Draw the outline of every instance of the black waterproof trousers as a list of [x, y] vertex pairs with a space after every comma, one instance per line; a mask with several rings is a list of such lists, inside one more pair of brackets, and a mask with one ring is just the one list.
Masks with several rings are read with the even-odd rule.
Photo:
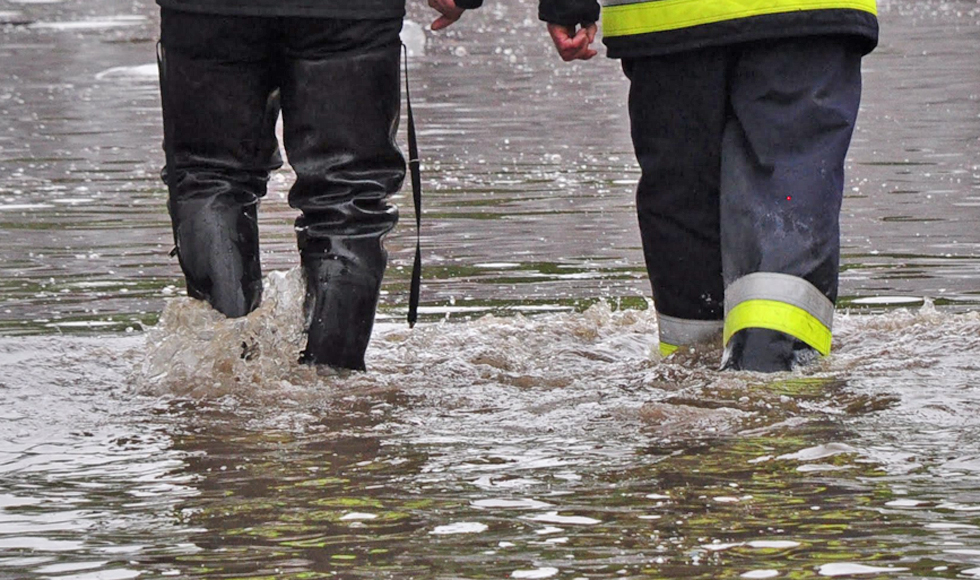
[[829, 352], [833, 307], [838, 291], [839, 218], [844, 180], [844, 164], [860, 102], [862, 48], [845, 36], [777, 40], [705, 49], [655, 57], [623, 59], [624, 70], [631, 81], [629, 104], [633, 142], [642, 173], [637, 192], [637, 208], [645, 258], [659, 320], [662, 354], [669, 354], [678, 347], [722, 337], [726, 345], [726, 367], [762, 371], [787, 370], [806, 354]]
[[397, 211], [386, 199], [401, 187], [406, 165], [395, 141], [400, 105], [399, 67], [401, 19], [359, 20], [300, 17], [255, 17], [214, 15], [163, 9], [160, 56], [169, 206], [178, 255], [190, 296], [205, 300], [229, 317], [243, 316], [258, 306], [262, 294], [256, 210], [271, 171], [281, 166], [275, 126], [281, 107], [285, 150], [297, 178], [289, 193], [289, 205], [302, 212], [296, 223], [301, 262], [306, 275], [308, 342], [302, 358], [307, 362], [362, 370], [387, 259], [382, 238], [397, 222]]

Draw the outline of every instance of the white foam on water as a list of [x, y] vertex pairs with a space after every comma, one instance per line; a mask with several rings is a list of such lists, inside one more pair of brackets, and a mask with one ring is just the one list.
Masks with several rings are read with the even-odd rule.
[[716, 542], [718, 543], [706, 544], [701, 546], [705, 549], [713, 552], [720, 551], [724, 551], [736, 547], [742, 546], [745, 544], [743, 542], [731, 543], [724, 543]]
[[777, 577], [780, 573], [776, 570], [755, 570], [747, 572], [741, 574], [740, 577], [744, 578], [753, 579], [764, 579]]
[[508, 269], [517, 268], [521, 266], [521, 264], [516, 262], [484, 262], [480, 263], [474, 263], [473, 267], [479, 268], [494, 269]]
[[564, 529], [552, 526], [548, 526], [543, 528], [535, 530], [534, 534], [541, 535], [548, 535], [557, 533], [561, 533], [565, 531]]
[[40, 209], [49, 209], [54, 207], [53, 205], [42, 203], [36, 203], [32, 204], [12, 204], [0, 205], [0, 211], [18, 211]]
[[[980, 357], [980, 313], [954, 314], [939, 312], [929, 304], [915, 311], [898, 310], [869, 316], [839, 315], [834, 354], [802, 372], [767, 375], [717, 372], [720, 349], [693, 350], [664, 359], [649, 353], [656, 349], [657, 325], [654, 309], [614, 311], [603, 301], [585, 311], [505, 316], [487, 315], [464, 321], [421, 322], [413, 330], [400, 323], [377, 323], [367, 355], [367, 373], [332, 373], [296, 363], [305, 341], [302, 326], [303, 276], [297, 267], [287, 272], [273, 272], [266, 278], [262, 306], [247, 317], [228, 321], [197, 299], [170, 299], [157, 326], [146, 331], [145, 351], [133, 382], [141, 393], [211, 400], [232, 396], [241, 404], [292, 413], [296, 405], [328, 404], [340, 393], [353, 395], [396, 390], [426, 402], [398, 410], [398, 419], [415, 426], [407, 435], [420, 442], [494, 441], [502, 434], [512, 437], [549, 430], [558, 439], [581, 435], [623, 437], [641, 427], [674, 438], [724, 436], [740, 432], [761, 433], [757, 409], [770, 409], [772, 428], [793, 428], [814, 417], [840, 414], [849, 401], [834, 394], [798, 409], [792, 397], [772, 397], [751, 385], [794, 380], [840, 382], [870, 374], [932, 373], [937, 380], [968, 382], [969, 372], [956, 370]], [[475, 486], [526, 488], [537, 484], [498, 476], [493, 464], [445, 465], [435, 456], [427, 469], [451, 469], [472, 475]], [[523, 448], [517, 456], [501, 451], [508, 465], [575, 475], [557, 451], [534, 454]], [[701, 408], [664, 402], [664, 396], [690, 388], [695, 402], [703, 389], [720, 389], [734, 394], [729, 406]], [[777, 459], [810, 462], [842, 454], [864, 455], [872, 452], [837, 441], [781, 455]], [[937, 350], [949, 360], [946, 367], [936, 368]], [[936, 391], [915, 390], [915, 397], [933, 396]], [[921, 403], [913, 402], [907, 413], [918, 413]], [[878, 448], [876, 458], [891, 462]], [[911, 465], [896, 456], [896, 466]], [[957, 418], [942, 416], [941, 425]], [[903, 397], [896, 409], [905, 413]], [[669, 499], [656, 493], [648, 499]]]
[[918, 297], [896, 296], [877, 296], [875, 297], [868, 297], [855, 299], [850, 303], [860, 305], [881, 305], [885, 306], [906, 305], [913, 305], [922, 304], [925, 299]]
[[537, 569], [527, 570], [516, 570], [511, 573], [511, 578], [520, 579], [540, 579], [553, 577], [559, 573], [558, 568], [548, 567], [542, 567]]
[[339, 519], [342, 521], [349, 521], [370, 520], [375, 519], [378, 517], [376, 514], [356, 512], [351, 512], [344, 515]]
[[273, 272], [265, 280], [265, 289], [261, 306], [245, 318], [227, 319], [202, 301], [186, 298], [177, 298], [170, 301], [164, 311], [158, 324], [146, 332], [146, 352], [136, 380], [136, 387], [144, 392], [206, 398], [219, 398], [232, 393], [247, 397], [269, 391], [268, 386], [274, 387], [273, 398], [300, 385], [315, 387], [320, 381], [314, 368], [297, 364], [303, 346], [302, 325], [302, 278], [299, 269], [288, 272]]
[[812, 461], [822, 459], [840, 454], [855, 453], [859, 451], [850, 445], [839, 443], [831, 443], [804, 449], [795, 453], [780, 455], [777, 459], [787, 460]]
[[980, 549], [951, 549], [949, 550], [944, 550], [944, 553], [958, 555], [975, 556], [980, 557]]
[[818, 573], [823, 576], [828, 576], [832, 577], [858, 575], [881, 574], [896, 573], [905, 571], [909, 568], [899, 567], [883, 567], [871, 566], [854, 563], [832, 563], [818, 566]]
[[942, 502], [935, 507], [941, 510], [950, 510], [956, 512], [976, 512], [980, 511], [980, 505], [974, 504], [963, 504], [955, 502]]
[[473, 506], [488, 509], [542, 509], [552, 507], [552, 504], [536, 500], [523, 498], [521, 499], [486, 499], [476, 500], [472, 502]]
[[942, 522], [933, 522], [925, 525], [926, 529], [943, 530], [973, 530], [980, 529], [980, 526], [969, 524]]
[[918, 500], [904, 499], [900, 499], [898, 500], [893, 500], [885, 503], [886, 506], [893, 507], [916, 507], [928, 503], [923, 501]]
[[[272, 273], [266, 278], [263, 306], [244, 319], [226, 320], [202, 302], [181, 297], [169, 300], [158, 325], [141, 334], [107, 339], [59, 336], [3, 340], [0, 358], [6, 373], [32, 385], [9, 411], [23, 417], [0, 424], [0, 430], [26, 449], [32, 441], [17, 434], [48, 423], [68, 424], [72, 432], [99, 429], [91, 423], [106, 423], [106, 404], [120, 412], [145, 400], [188, 401], [189, 408], [218, 408], [244, 424], [259, 412], [269, 412], [274, 429], [303, 431], [335, 412], [328, 407], [356, 400], [384, 414], [377, 433], [429, 451], [416, 468], [421, 477], [457, 484], [478, 494], [462, 502], [469, 513], [445, 514], [425, 527], [435, 536], [490, 533], [483, 523], [471, 520], [473, 508], [495, 517], [495, 510], [543, 510], [517, 518], [538, 541], [570, 537], [565, 547], [577, 545], [571, 531], [590, 533], [606, 516], [578, 500], [550, 494], [556, 482], [573, 489], [590, 484], [590, 474], [606, 462], [613, 467], [633, 465], [639, 447], [664, 434], [663, 424], [647, 421], [639, 411], [647, 401], [680, 409], [707, 398], [713, 405], [729, 405], [747, 419], [771, 416], [782, 429], [792, 429], [809, 415], [835, 422], [845, 415], [851, 381], [864, 392], [897, 394], [897, 402], [881, 411], [883, 426], [903, 436], [910, 430], [896, 427], [896, 419], [926, 430], [896, 444], [902, 453], [885, 450], [881, 439], [871, 448], [859, 437], [774, 451], [759, 447], [745, 457], [773, 456], [823, 468], [825, 458], [853, 454], [855, 470], [867, 459], [904, 466], [927, 461], [915, 446], [923, 433], [936, 433], [940, 444], [954, 440], [942, 430], [975, 423], [972, 383], [980, 349], [980, 315], [939, 312], [931, 307], [866, 316], [841, 316], [835, 353], [808, 371], [771, 376], [718, 372], [713, 350], [664, 360], [646, 354], [658, 333], [653, 311], [616, 311], [604, 302], [580, 312], [485, 317], [459, 322], [423, 322], [411, 330], [399, 323], [378, 324], [368, 355], [368, 373], [324, 373], [296, 362], [303, 345], [302, 320], [303, 283], [299, 270]], [[976, 528], [964, 522], [974, 506], [965, 495], [947, 498], [949, 526], [922, 510], [921, 530], [939, 537], [969, 542]], [[682, 491], [653, 482], [636, 496], [638, 518], [664, 502], [665, 518], [637, 524], [655, 529], [677, 520], [669, 506], [687, 501]], [[930, 446], [941, 453], [943, 468], [967, 469], [978, 452], [962, 438], [958, 462], [950, 461], [947, 444]], [[774, 539], [740, 543], [739, 555], [765, 550], [796, 550], [806, 539], [798, 541]], [[93, 391], [87, 406], [57, 400], [81, 375]], [[138, 492], [179, 497], [189, 491], [163, 477]], [[701, 503], [719, 498], [733, 506], [748, 490], [722, 488], [705, 492]], [[800, 398], [781, 394], [781, 388], [795, 383], [807, 389]], [[720, 427], [720, 415], [698, 414], [703, 427]], [[121, 383], [132, 387], [107, 404], [105, 394]], [[366, 517], [341, 511], [348, 525], [365, 525]], [[676, 430], [669, 437], [701, 437], [706, 430]], [[705, 552], [733, 549], [732, 543], [701, 545]], [[161, 463], [153, 467], [165, 471], [167, 441], [160, 441]], [[731, 433], [738, 435], [747, 428], [735, 421]], [[133, 368], [132, 378], [119, 377], [123, 368]], [[750, 433], [767, 432], [752, 421]], [[767, 565], [751, 560], [742, 569]], [[838, 574], [842, 569], [829, 567], [822, 572]], [[174, 489], [160, 492], [161, 480]], [[492, 546], [500, 541], [495, 525]], [[943, 503], [930, 495], [929, 506]], [[774, 468], [774, 460], [758, 468]]]
[[482, 533], [488, 529], [488, 525], [478, 522], [461, 522], [440, 526], [438, 526], [428, 533], [435, 535], [448, 535], [463, 534]]
[[557, 511], [553, 511], [545, 514], [530, 517], [527, 519], [534, 521], [550, 523], [576, 525], [593, 525], [601, 523], [601, 520], [596, 519], [584, 516], [565, 516], [559, 515]]
[[787, 540], [757, 540], [745, 543], [750, 547], [758, 549], [786, 549], [798, 547], [801, 545], [799, 542]]

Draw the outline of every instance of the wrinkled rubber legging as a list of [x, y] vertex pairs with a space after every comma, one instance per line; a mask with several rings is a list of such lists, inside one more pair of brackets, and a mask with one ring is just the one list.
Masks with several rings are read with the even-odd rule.
[[301, 261], [307, 280], [306, 306], [308, 341], [303, 361], [362, 370], [387, 259], [382, 241], [399, 217], [387, 198], [399, 189], [405, 177], [405, 162], [395, 142], [400, 106], [399, 69], [401, 19], [359, 20], [222, 16], [163, 10], [161, 24], [161, 80], [170, 210], [177, 252], [190, 295], [205, 300], [228, 316], [242, 316], [258, 306], [261, 294], [256, 208], [266, 189], [269, 172], [281, 166], [274, 127], [281, 109], [285, 151], [297, 178], [289, 193], [289, 204], [301, 212], [296, 225]]

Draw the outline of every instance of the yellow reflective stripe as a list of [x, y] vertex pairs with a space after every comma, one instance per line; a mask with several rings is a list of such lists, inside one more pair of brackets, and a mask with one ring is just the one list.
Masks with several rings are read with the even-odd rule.
[[876, 0], [661, 0], [655, 0], [646, 2], [625, 4], [604, 7], [602, 14], [604, 36], [609, 37], [667, 31], [749, 17], [809, 10], [836, 9], [852, 9], [877, 14]]
[[724, 331], [724, 341], [726, 345], [734, 333], [747, 328], [764, 328], [779, 331], [795, 337], [809, 345], [823, 355], [830, 353], [832, 337], [831, 330], [815, 317], [799, 307], [783, 302], [768, 300], [748, 300], [738, 304], [732, 308], [726, 317]]
[[794, 305], [811, 314], [827, 327], [832, 329], [834, 312], [834, 304], [818, 289], [803, 278], [782, 273], [768, 272], [755, 272], [739, 278], [725, 289], [725, 312], [740, 303], [749, 300], [773, 300]]
[[660, 354], [664, 357], [668, 357], [679, 349], [679, 346], [674, 345], [660, 342], [659, 347]]

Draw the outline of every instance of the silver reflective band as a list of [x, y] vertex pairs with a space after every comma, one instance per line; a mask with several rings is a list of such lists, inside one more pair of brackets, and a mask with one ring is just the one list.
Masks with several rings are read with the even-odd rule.
[[710, 340], [720, 340], [723, 327], [723, 320], [705, 320], [683, 319], [664, 315], [657, 312], [660, 342], [675, 346], [685, 346], [692, 345]]
[[760, 272], [747, 275], [735, 281], [725, 291], [725, 312], [726, 318], [731, 310], [739, 304], [751, 300], [768, 300], [786, 303], [802, 309], [821, 322], [828, 329], [832, 328], [834, 309], [834, 304], [815, 287], [804, 279], [786, 274], [766, 272]]
[[628, 4], [635, 4], [645, 2], [650, 0], [602, 0], [601, 5], [604, 7], [614, 6]]

